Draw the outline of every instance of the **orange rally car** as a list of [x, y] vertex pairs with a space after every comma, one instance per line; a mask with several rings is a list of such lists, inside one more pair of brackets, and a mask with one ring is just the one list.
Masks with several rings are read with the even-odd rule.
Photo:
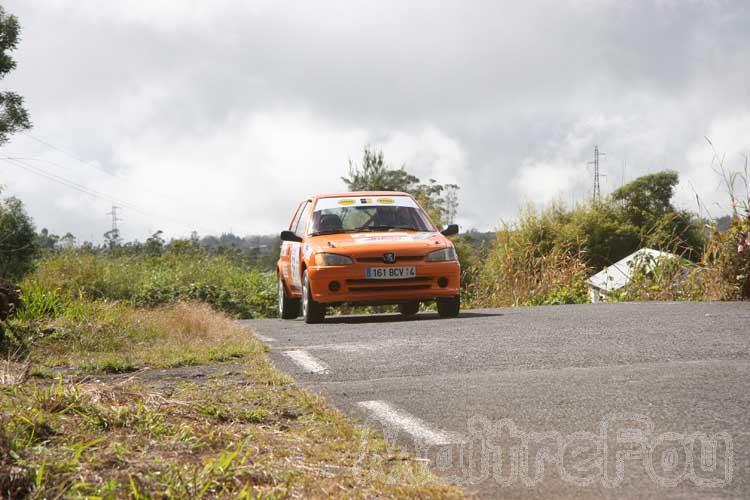
[[460, 267], [453, 244], [446, 236], [458, 233], [458, 226], [451, 225], [441, 232], [436, 229], [424, 211], [409, 194], [398, 192], [350, 192], [314, 196], [300, 203], [287, 230], [281, 232], [282, 246], [277, 266], [279, 315], [286, 319], [296, 318], [301, 313], [308, 324], [324, 320], [327, 306], [343, 304], [366, 305], [398, 304], [404, 316], [416, 315], [421, 301], [436, 301], [439, 315], [445, 317], [457, 317], [460, 307]]

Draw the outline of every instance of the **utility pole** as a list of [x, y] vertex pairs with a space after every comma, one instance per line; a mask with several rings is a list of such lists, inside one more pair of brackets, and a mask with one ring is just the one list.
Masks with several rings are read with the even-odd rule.
[[600, 153], [597, 145], [595, 145], [594, 154], [594, 160], [587, 163], [594, 166], [593, 194], [592, 199], [595, 204], [599, 202], [601, 197], [600, 186], [600, 173], [599, 160], [601, 156], [605, 156], [605, 153]]
[[117, 210], [121, 208], [113, 205], [111, 211], [106, 214], [111, 216], [111, 225], [112, 223], [111, 231], [114, 232], [118, 231], [118, 228], [117, 224], [118, 222], [124, 220], [118, 217], [118, 215]]

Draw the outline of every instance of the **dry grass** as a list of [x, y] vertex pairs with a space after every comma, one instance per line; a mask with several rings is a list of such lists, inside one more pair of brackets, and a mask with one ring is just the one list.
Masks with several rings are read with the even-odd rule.
[[[621, 300], [659, 300], [666, 301], [739, 300], [747, 298], [747, 278], [750, 261], [746, 255], [738, 255], [736, 251], [737, 231], [720, 232], [716, 228], [712, 228], [699, 263], [694, 263], [684, 260], [660, 259], [653, 268], [646, 272], [642, 269], [635, 268], [632, 281], [618, 294], [612, 297]], [[738, 226], [743, 223], [737, 219]]]
[[460, 498], [460, 489], [442, 484], [431, 475], [425, 464], [386, 446], [382, 437], [353, 424], [321, 398], [302, 390], [270, 364], [262, 345], [250, 333], [208, 307], [185, 303], [153, 310], [135, 310], [110, 304], [93, 316], [73, 322], [80, 335], [86, 327], [89, 340], [61, 330], [71, 325], [55, 323], [57, 338], [46, 338], [32, 345], [31, 358], [58, 364], [67, 362], [81, 370], [102, 365], [91, 365], [92, 360], [112, 359], [138, 366], [165, 366], [188, 356], [198, 362], [223, 358], [215, 353], [242, 353], [230, 363], [173, 368], [164, 372], [145, 369], [131, 374], [98, 375], [95, 384], [89, 376], [50, 377], [43, 367], [35, 367], [27, 381], [0, 386], [0, 498], [52, 498], [84, 496], [106, 498], [318, 498], [341, 497], [372, 498]]
[[168, 395], [140, 385], [92, 384], [70, 385], [59, 383], [0, 389], [0, 406], [3, 423], [0, 439], [3, 455], [10, 458], [0, 470], [0, 494], [10, 497], [50, 498], [64, 496], [212, 498], [218, 497], [267, 498], [392, 497], [459, 498], [459, 489], [439, 484], [422, 463], [388, 450], [381, 438], [367, 435], [317, 398], [287, 382], [271, 385], [256, 385], [249, 373], [245, 385], [237, 386], [218, 379], [206, 385], [183, 384]]
[[0, 386], [5, 385], [10, 386], [22, 384], [27, 380], [31, 371], [31, 363], [27, 360], [22, 362], [16, 361], [10, 356], [5, 360], [0, 363]]
[[208, 305], [196, 302], [180, 302], [152, 309], [136, 309], [123, 304], [108, 302], [87, 302], [71, 308], [67, 314], [50, 322], [46, 329], [52, 332], [36, 342], [31, 356], [35, 362], [50, 366], [62, 366], [76, 368], [86, 371], [117, 372], [131, 371], [144, 367], [174, 367], [201, 364], [239, 358], [263, 347], [251, 342], [247, 332], [225, 315], [216, 312]]
[[580, 252], [556, 247], [544, 249], [529, 239], [525, 233], [506, 228], [497, 232], [497, 239], [485, 261], [482, 271], [476, 278], [475, 285], [478, 305], [491, 307], [548, 304], [586, 302], [586, 289], [584, 281], [590, 271]]

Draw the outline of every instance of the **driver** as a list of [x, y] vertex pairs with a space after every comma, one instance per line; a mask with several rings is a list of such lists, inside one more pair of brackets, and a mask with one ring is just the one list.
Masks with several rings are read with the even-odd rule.
[[398, 211], [398, 207], [384, 206], [380, 206], [376, 208], [376, 212], [372, 226], [378, 226], [397, 227], [402, 225], [400, 219]]

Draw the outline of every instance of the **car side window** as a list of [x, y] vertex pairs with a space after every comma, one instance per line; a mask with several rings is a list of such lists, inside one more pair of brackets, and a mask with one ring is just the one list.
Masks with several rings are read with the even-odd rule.
[[302, 207], [305, 202], [301, 202], [298, 206], [297, 210], [296, 210], [292, 220], [289, 227], [289, 230], [294, 231], [295, 231], [302, 211]]
[[309, 217], [311, 205], [311, 202], [308, 200], [300, 211], [300, 216], [295, 227], [294, 231], [298, 236], [303, 237]]

